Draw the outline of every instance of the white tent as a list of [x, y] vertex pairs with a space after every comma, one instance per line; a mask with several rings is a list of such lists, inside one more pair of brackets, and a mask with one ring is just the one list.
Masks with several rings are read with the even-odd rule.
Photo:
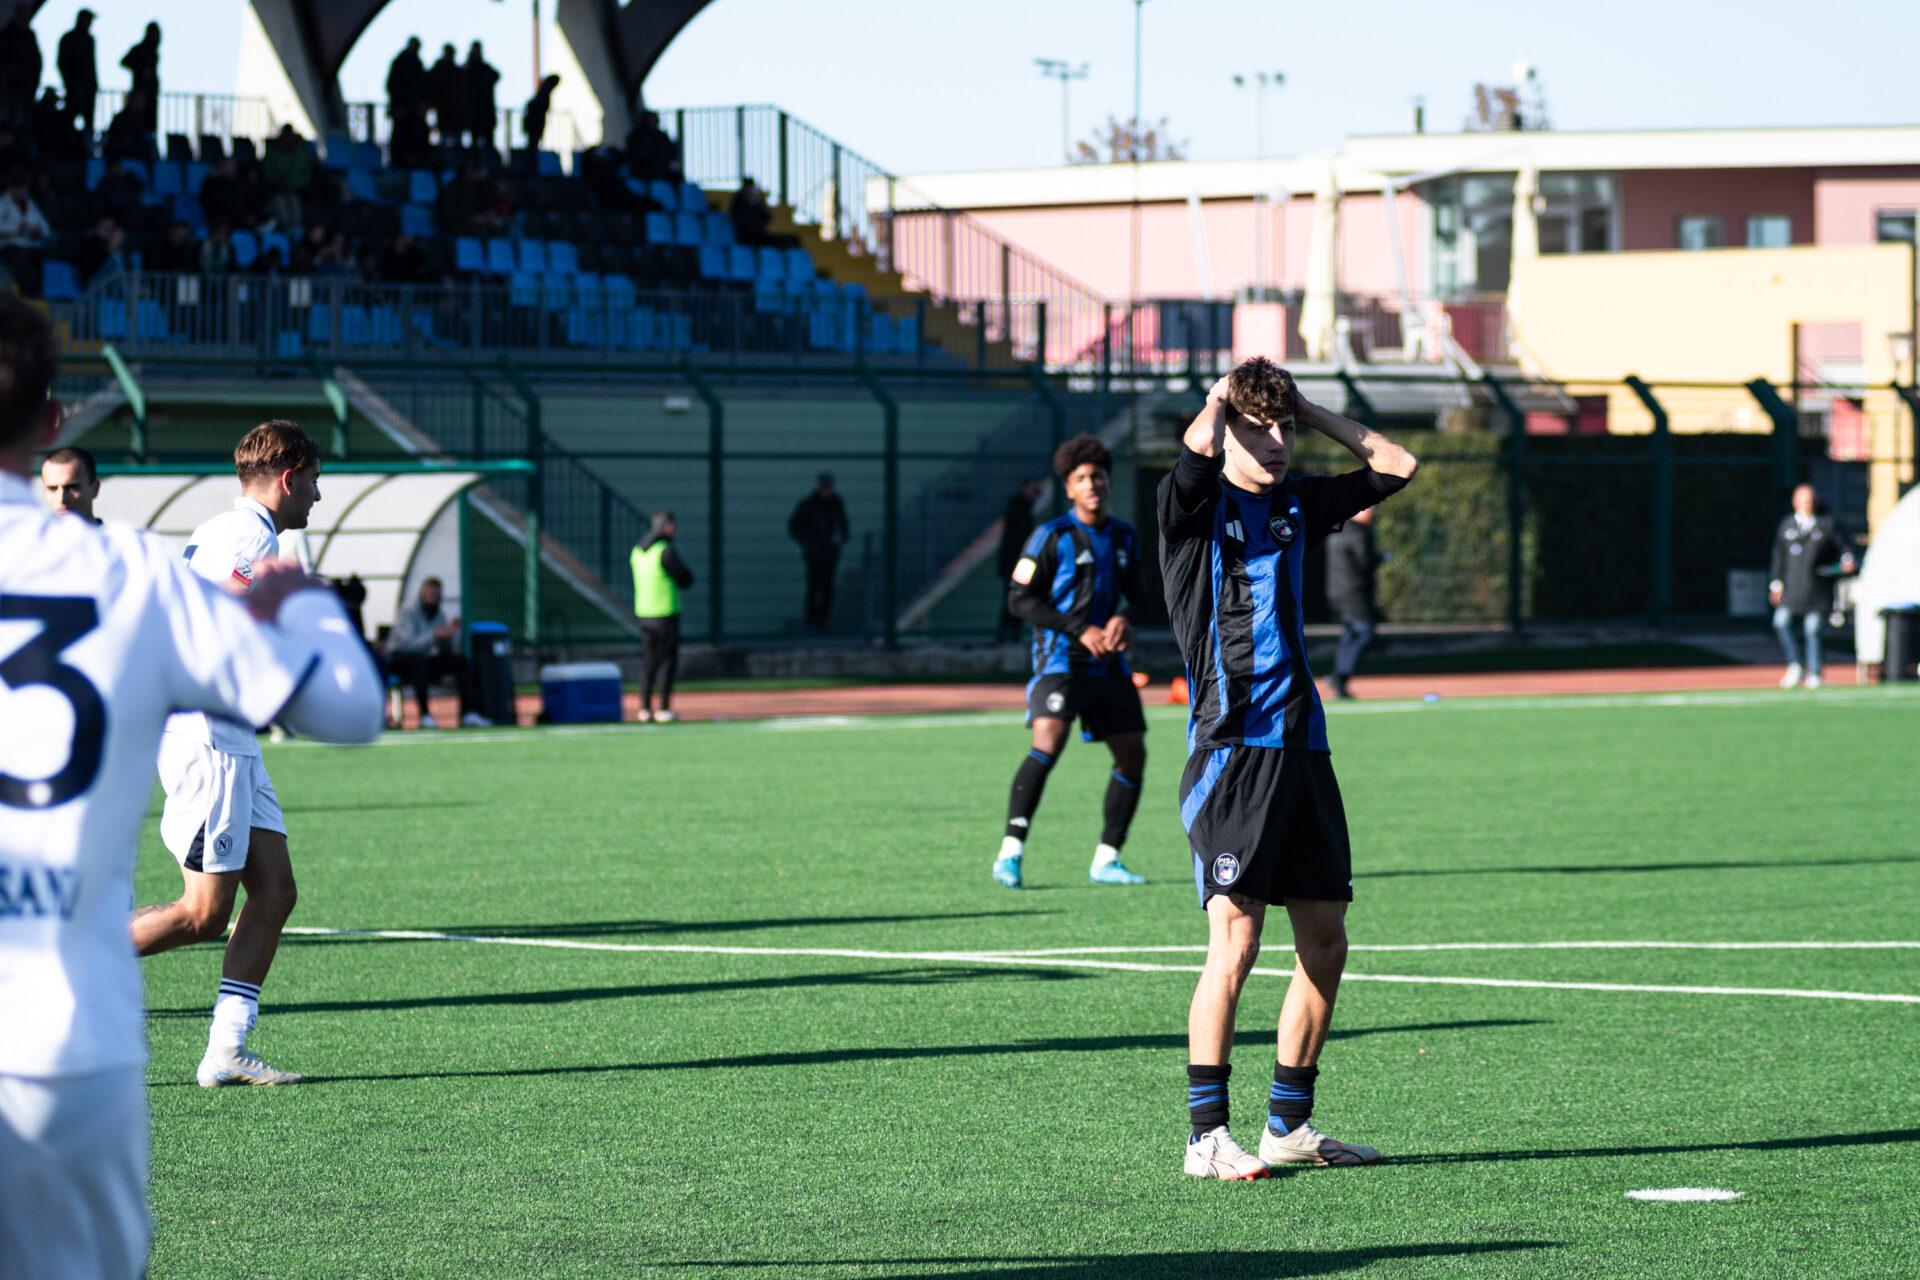
[[1863, 663], [1882, 663], [1885, 657], [1886, 627], [1881, 612], [1889, 608], [1920, 607], [1920, 485], [1908, 491], [1885, 520], [1866, 553], [1859, 575], [1853, 586], [1856, 661]]
[[[457, 495], [482, 480], [476, 471], [440, 471], [393, 474], [343, 470], [322, 473], [322, 500], [313, 508], [300, 559], [318, 574], [338, 580], [357, 573], [369, 590], [362, 614], [370, 634], [392, 622], [402, 601], [417, 591], [418, 581], [431, 574], [444, 579], [448, 604], [457, 606], [461, 593]], [[94, 513], [102, 519], [142, 528], [179, 550], [200, 522], [231, 508], [238, 491], [232, 473], [216, 474], [148, 473], [104, 476]], [[297, 555], [298, 549], [291, 540], [283, 541], [283, 552]]]
[[1524, 302], [1531, 266], [1540, 257], [1538, 216], [1539, 194], [1538, 170], [1529, 160], [1521, 166], [1516, 175], [1512, 213], [1509, 277], [1506, 301], [1507, 343], [1511, 356], [1524, 368], [1529, 364], [1524, 345]]
[[1312, 361], [1323, 362], [1333, 359], [1336, 337], [1337, 294], [1339, 286], [1339, 224], [1340, 190], [1335, 166], [1330, 160], [1315, 196], [1305, 287], [1298, 328], [1308, 356]]

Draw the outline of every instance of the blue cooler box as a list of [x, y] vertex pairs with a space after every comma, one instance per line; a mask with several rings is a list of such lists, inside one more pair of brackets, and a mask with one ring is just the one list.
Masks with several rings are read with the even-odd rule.
[[548, 723], [563, 724], [618, 722], [622, 719], [622, 682], [619, 666], [610, 662], [548, 664], [540, 669], [540, 679], [545, 717]]

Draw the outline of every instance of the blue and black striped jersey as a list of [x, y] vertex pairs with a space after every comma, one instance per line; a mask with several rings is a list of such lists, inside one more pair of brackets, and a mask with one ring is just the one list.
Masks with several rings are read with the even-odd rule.
[[1078, 639], [1088, 626], [1103, 626], [1122, 610], [1121, 599], [1136, 605], [1145, 598], [1138, 535], [1133, 525], [1111, 518], [1098, 526], [1083, 524], [1070, 512], [1041, 524], [1028, 540], [1009, 587], [1007, 610], [1034, 626], [1033, 668], [1036, 675], [1068, 674], [1098, 677], [1131, 673], [1123, 653], [1102, 658], [1091, 655]]
[[1158, 492], [1162, 570], [1171, 625], [1187, 665], [1191, 711], [1189, 749], [1201, 750], [1239, 744], [1328, 751], [1324, 714], [1307, 660], [1304, 638], [1303, 570], [1309, 544], [1406, 485], [1405, 479], [1365, 469], [1330, 477], [1290, 476], [1264, 494], [1240, 489], [1223, 478], [1223, 457], [1207, 458], [1184, 449]]

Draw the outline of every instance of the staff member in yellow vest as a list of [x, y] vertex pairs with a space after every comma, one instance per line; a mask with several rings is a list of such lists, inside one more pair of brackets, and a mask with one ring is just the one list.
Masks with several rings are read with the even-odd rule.
[[[642, 701], [637, 717], [640, 722], [674, 722], [678, 717], [670, 708], [679, 639], [680, 591], [692, 587], [695, 578], [672, 544], [678, 527], [673, 511], [662, 510], [653, 514], [649, 532], [630, 553], [634, 585], [634, 611], [644, 638]], [[659, 710], [653, 710], [653, 693], [657, 683], [660, 693]]]

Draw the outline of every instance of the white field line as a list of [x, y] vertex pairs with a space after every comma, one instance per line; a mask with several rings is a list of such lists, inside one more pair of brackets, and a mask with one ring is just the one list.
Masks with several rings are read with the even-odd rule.
[[[398, 940], [452, 942], [617, 953], [826, 958], [1023, 967], [1048, 967], [1150, 973], [1200, 973], [1201, 967], [1063, 956], [964, 951], [887, 951], [851, 948], [789, 948], [683, 944], [642, 944], [591, 942], [559, 939], [498, 937], [415, 930], [360, 930], [289, 926], [284, 933], [309, 936], [369, 937]], [[1521, 989], [1776, 997], [1920, 1005], [1920, 995], [1832, 991], [1813, 989], [1568, 982], [1494, 978], [1346, 973], [1342, 980], [1424, 985], [1445, 985]], [[1290, 978], [1290, 970], [1255, 968], [1250, 973], [1268, 977]]]
[[[630, 723], [463, 731], [386, 732], [374, 745], [378, 747], [469, 746], [536, 740], [616, 735], [697, 736], [714, 732], [796, 732], [862, 729], [910, 729], [1008, 726], [1024, 714], [1017, 707], [1002, 711], [893, 715], [799, 715], [774, 718], [691, 722], [667, 728], [644, 728]], [[1920, 690], [1840, 688], [1809, 696], [1762, 690], [1653, 694], [1459, 698], [1430, 703], [1419, 700], [1385, 700], [1337, 707], [1332, 713], [1339, 717], [1386, 714], [1438, 714], [1453, 711], [1583, 710], [1638, 707], [1686, 707], [1803, 706], [1815, 701], [1821, 708], [1901, 708], [1920, 700]], [[1185, 720], [1183, 708], [1157, 706], [1146, 708], [1151, 720]], [[275, 750], [316, 747], [322, 744], [296, 738], [276, 746]]]
[[[1625, 950], [1769, 951], [1778, 950], [1920, 950], [1920, 941], [1783, 941], [1779, 942], [1594, 940], [1590, 941], [1477, 942], [1417, 944], [1349, 944], [1350, 952], [1453, 952], [1478, 951]], [[1024, 950], [995, 950], [972, 953], [1026, 957], [1166, 953], [1205, 953], [1205, 945], [1172, 945], [1079, 947]]]

